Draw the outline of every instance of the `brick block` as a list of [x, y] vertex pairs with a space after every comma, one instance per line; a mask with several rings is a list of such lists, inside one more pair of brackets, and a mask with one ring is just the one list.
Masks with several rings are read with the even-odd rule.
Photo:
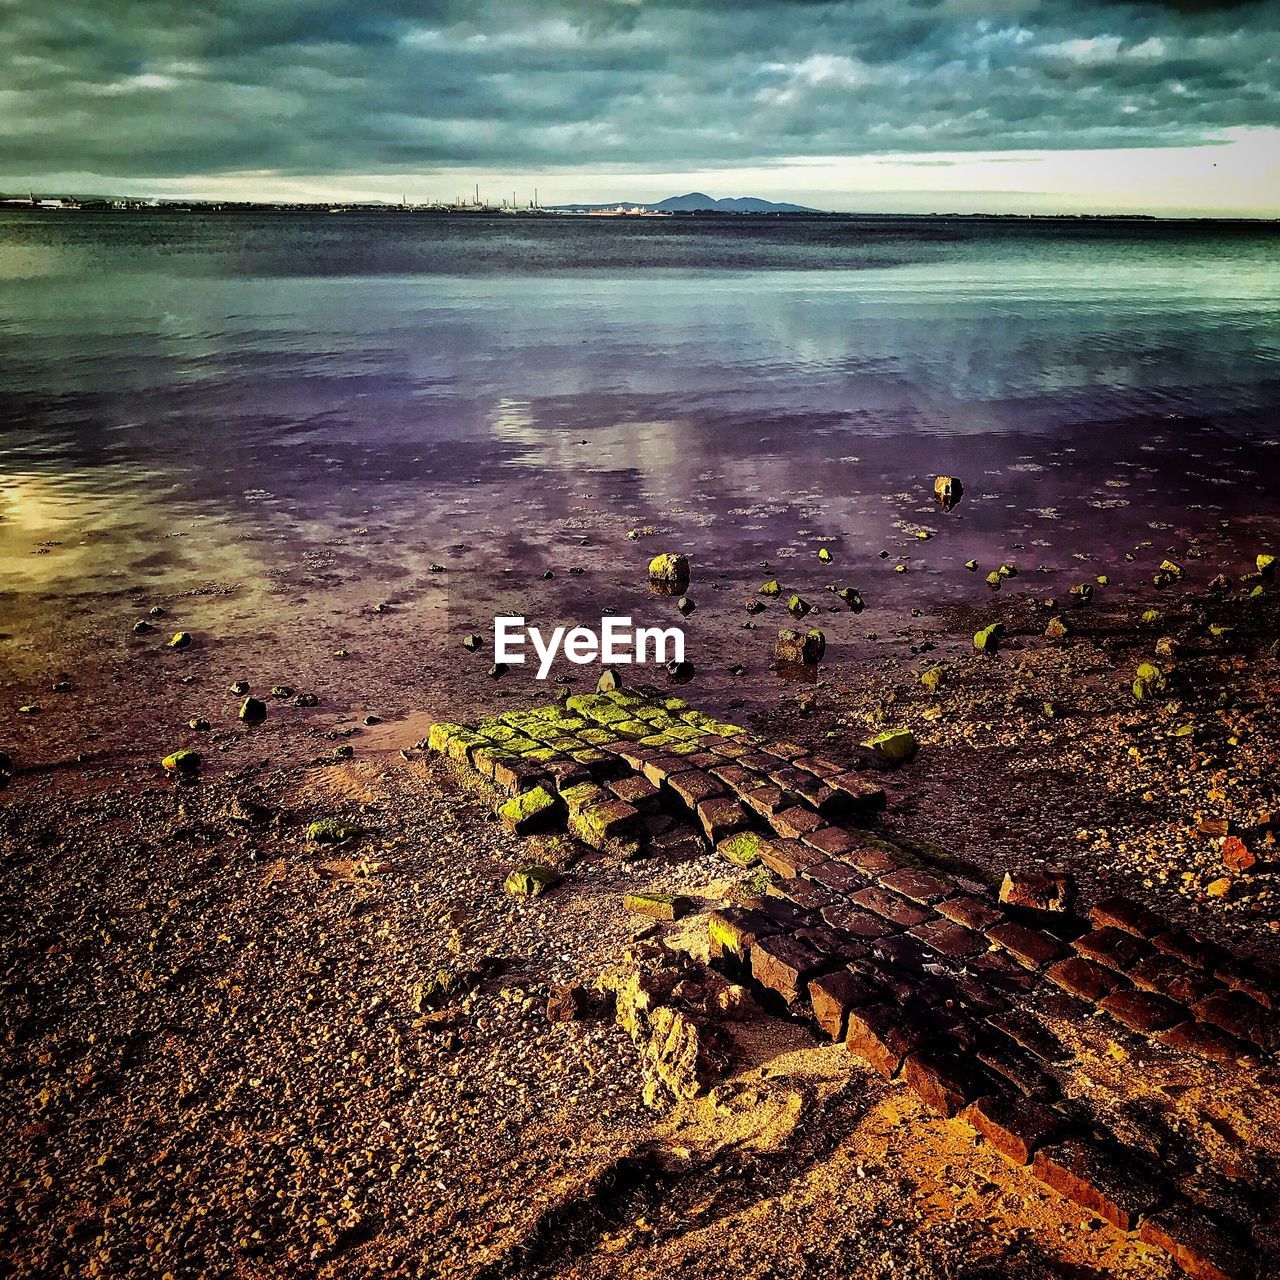
[[767, 892], [768, 896], [782, 898], [808, 911], [819, 911], [837, 904], [840, 900], [838, 895], [822, 885], [797, 876], [790, 878], [786, 878], [769, 886]]
[[840, 858], [869, 876], [879, 876], [893, 871], [901, 867], [901, 860], [879, 847], [863, 845], [840, 855]]
[[881, 1004], [874, 1004], [848, 1011], [846, 1045], [849, 1051], [885, 1078], [890, 1079], [897, 1073], [906, 1055], [920, 1043], [926, 1034], [923, 1028], [904, 1016], [900, 1007]]
[[1139, 1240], [1164, 1251], [1184, 1273], [1194, 1280], [1247, 1280], [1255, 1274], [1256, 1268], [1248, 1250], [1225, 1225], [1205, 1210], [1184, 1201], [1177, 1202], [1142, 1217], [1137, 1232]]
[[1168, 1028], [1187, 1019], [1187, 1009], [1158, 994], [1146, 991], [1129, 990], [1117, 992], [1098, 1001], [1099, 1007], [1131, 1030], [1142, 1035], [1149, 1035]]
[[760, 857], [765, 866], [779, 875], [786, 877], [796, 876], [805, 868], [824, 860], [820, 853], [796, 840], [783, 838], [764, 842], [760, 852]]
[[855, 908], [846, 903], [838, 903], [821, 910], [823, 921], [831, 927], [844, 932], [857, 940], [872, 941], [888, 936], [899, 928], [872, 912]]
[[1123, 976], [1092, 961], [1079, 956], [1071, 956], [1054, 964], [1047, 969], [1046, 976], [1052, 983], [1071, 994], [1093, 1003], [1113, 993], [1126, 983]]
[[846, 864], [830, 861], [823, 861], [804, 868], [803, 875], [840, 894], [846, 895], [864, 887], [866, 883], [865, 878]]
[[737, 764], [729, 764], [722, 761], [715, 765], [708, 766], [712, 774], [737, 794], [742, 795], [767, 784], [767, 780], [761, 774]]
[[1218, 986], [1213, 980], [1171, 955], [1155, 952], [1135, 963], [1128, 971], [1128, 977], [1136, 987], [1162, 995], [1184, 1004], [1191, 1004], [1209, 994]]
[[826, 825], [816, 812], [811, 809], [796, 805], [776, 812], [769, 817], [770, 824], [778, 835], [788, 838], [798, 838], [813, 832]]
[[826, 784], [846, 798], [847, 806], [856, 811], [872, 811], [883, 807], [886, 802], [885, 790], [854, 771], [838, 774], [825, 776]]
[[748, 753], [750, 749], [748, 745], [742, 742], [731, 739], [721, 739], [710, 742], [710, 749], [716, 754], [727, 759], [739, 758]]
[[667, 754], [661, 754], [653, 757], [643, 762], [642, 770], [646, 779], [659, 788], [669, 777], [687, 770], [687, 766], [682, 758]]
[[1175, 957], [1194, 968], [1199, 968], [1211, 972], [1231, 958], [1230, 953], [1216, 944], [1187, 931], [1179, 930], [1170, 930], [1156, 936], [1152, 941], [1157, 950]]
[[950, 885], [945, 881], [923, 870], [911, 869], [904, 869], [887, 874], [881, 877], [880, 883], [889, 888], [922, 905], [931, 904], [946, 896], [950, 891]]
[[1057, 1037], [1033, 1015], [1016, 1010], [991, 1015], [987, 1020], [988, 1025], [1043, 1061], [1053, 1063], [1068, 1061], [1072, 1056]]
[[1253, 1066], [1257, 1061], [1257, 1051], [1215, 1026], [1198, 1020], [1188, 1020], [1158, 1034], [1156, 1038], [1173, 1050], [1206, 1060], [1231, 1065]]
[[697, 816], [704, 832], [709, 840], [715, 844], [750, 827], [750, 819], [746, 810], [736, 799], [729, 797], [714, 797], [697, 804]]
[[1003, 912], [978, 898], [963, 894], [938, 903], [936, 909], [940, 914], [957, 923], [971, 929], [985, 929], [1005, 918]]
[[823, 827], [803, 837], [803, 842], [818, 850], [829, 858], [836, 857], [857, 847], [858, 841], [849, 833], [837, 827]]
[[768, 819], [777, 813], [795, 805], [795, 798], [776, 786], [770, 784], [757, 788], [742, 795], [744, 803], [763, 818]]
[[944, 919], [931, 919], [910, 929], [908, 933], [932, 949], [949, 958], [960, 959], [988, 951], [989, 944], [985, 936], [960, 924]]
[[720, 768], [723, 764], [722, 758], [712, 752], [701, 750], [683, 756], [688, 767], [708, 771]]
[[875, 989], [865, 980], [844, 968], [810, 980], [808, 986], [809, 997], [814, 1017], [824, 1032], [834, 1041], [843, 1041], [847, 1033], [849, 1011], [869, 1003], [875, 999]]
[[1280, 973], [1247, 960], [1232, 958], [1217, 967], [1215, 976], [1230, 989], [1239, 991], [1251, 997], [1269, 1009], [1275, 1010], [1280, 1002]]
[[1056, 1080], [1044, 1071], [1035, 1057], [1004, 1038], [987, 1035], [976, 1048], [975, 1055], [980, 1062], [1024, 1097], [1042, 1100], [1052, 1100], [1059, 1092]]
[[1257, 1046], [1268, 1053], [1274, 1052], [1280, 1044], [1280, 1022], [1274, 1013], [1243, 992], [1228, 990], [1213, 993], [1196, 1002], [1192, 1007], [1198, 1018], [1220, 1028], [1238, 1039]]
[[1014, 921], [1008, 921], [988, 927], [986, 936], [1027, 968], [1042, 969], [1066, 955], [1066, 947], [1056, 939], [1040, 931]]
[[1129, 1232], [1136, 1227], [1139, 1215], [1151, 1209], [1164, 1198], [1164, 1191], [1150, 1173], [1126, 1156], [1124, 1150], [1080, 1139], [1067, 1140], [1039, 1148], [1033, 1156], [1032, 1169], [1034, 1176], [1060, 1194], [1103, 1218], [1121, 1231]]
[[727, 794], [723, 783], [708, 773], [700, 770], [689, 770], [684, 772], [674, 773], [667, 778], [667, 785], [676, 796], [690, 809], [696, 809], [699, 804], [706, 800]]
[[1088, 911], [1091, 920], [1096, 927], [1113, 927], [1150, 941], [1169, 927], [1160, 917], [1141, 904], [1121, 895], [1114, 895], [1098, 902]]
[[750, 952], [752, 976], [763, 986], [777, 994], [789, 1004], [796, 1004], [805, 993], [808, 980], [828, 966], [824, 958], [816, 951], [793, 937], [779, 935], [758, 940]]
[[777, 759], [788, 761], [793, 761], [808, 754], [807, 749], [801, 745], [791, 741], [779, 741], [761, 745], [760, 749], [764, 753]]
[[948, 1117], [955, 1117], [991, 1085], [988, 1081], [983, 1081], [958, 1058], [950, 1055], [941, 1049], [919, 1048], [909, 1053], [902, 1063], [901, 1074], [904, 1081], [933, 1111]]
[[764, 914], [741, 908], [727, 907], [714, 909], [708, 914], [708, 934], [712, 959], [719, 959], [727, 957], [741, 961], [748, 960], [750, 950], [758, 938], [778, 933], [781, 927]]
[[1072, 945], [1077, 954], [1113, 970], [1123, 972], [1151, 951], [1149, 944], [1129, 933], [1113, 926], [1096, 928], [1076, 939]]
[[795, 761], [795, 767], [802, 769], [824, 778], [840, 775], [846, 772], [847, 766], [826, 757], [818, 756], [801, 757]]
[[496, 786], [509, 795], [515, 795], [540, 785], [546, 777], [541, 765], [521, 759], [507, 760], [494, 759], [493, 780]]
[[930, 918], [930, 913], [897, 894], [879, 886], [871, 886], [850, 895], [853, 902], [904, 928], [909, 928], [922, 923]]
[[1005, 1092], [989, 1094], [972, 1103], [962, 1114], [962, 1118], [981, 1134], [999, 1154], [1012, 1163], [1025, 1166], [1030, 1163], [1036, 1150], [1057, 1135], [1063, 1125], [1063, 1117], [1052, 1108], [1013, 1094]]

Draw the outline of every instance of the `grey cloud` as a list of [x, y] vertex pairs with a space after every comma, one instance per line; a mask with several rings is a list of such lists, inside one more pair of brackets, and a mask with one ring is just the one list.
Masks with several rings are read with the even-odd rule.
[[1280, 16], [1261, 4], [1086, 3], [1040, 0], [584, 0], [337, 0], [233, 0], [210, 7], [177, 0], [0, 0], [0, 180], [37, 180], [41, 172], [93, 172], [109, 177], [174, 177], [252, 170], [304, 175], [394, 172], [479, 164], [529, 172], [548, 167], [690, 168], [755, 163], [791, 156], [1176, 144], [1213, 138], [1229, 127], [1280, 124]]

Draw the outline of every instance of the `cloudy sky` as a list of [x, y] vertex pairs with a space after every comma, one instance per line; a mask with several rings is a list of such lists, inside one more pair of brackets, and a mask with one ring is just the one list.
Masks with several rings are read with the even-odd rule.
[[1280, 213], [1280, 4], [1038, 0], [0, 0], [0, 188], [279, 198], [452, 198], [478, 182], [489, 199], [538, 187], [543, 201], [659, 198], [692, 189], [794, 200], [831, 209]]

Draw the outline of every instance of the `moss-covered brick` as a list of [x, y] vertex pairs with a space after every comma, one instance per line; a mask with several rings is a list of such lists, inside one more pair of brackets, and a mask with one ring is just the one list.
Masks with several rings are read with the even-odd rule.
[[580, 731], [577, 735], [579, 740], [593, 746], [615, 741], [617, 737], [617, 733], [601, 728], [587, 728]]
[[507, 893], [516, 896], [539, 896], [559, 883], [560, 877], [553, 869], [537, 864], [531, 864], [514, 869], [507, 877], [504, 886]]
[[648, 735], [651, 727], [643, 721], [632, 719], [613, 722], [610, 727], [616, 734], [639, 738]]
[[571, 832], [580, 839], [594, 847], [598, 847], [608, 841], [624, 838], [635, 829], [639, 818], [638, 812], [631, 804], [615, 799], [588, 806], [572, 817], [569, 824]]
[[717, 847], [719, 854], [733, 864], [742, 867], [749, 867], [759, 862], [761, 851], [765, 844], [764, 839], [757, 833], [749, 830], [739, 832], [721, 840]]
[[602, 766], [610, 763], [614, 758], [609, 754], [591, 747], [587, 747], [576, 751], [572, 753], [572, 759], [578, 763], [590, 768], [594, 766]]
[[340, 843], [362, 835], [362, 829], [357, 826], [334, 819], [321, 819], [311, 823], [307, 830], [307, 838], [315, 843], [324, 844]]
[[469, 764], [471, 755], [474, 748], [485, 745], [485, 740], [473, 732], [465, 729], [450, 736], [447, 745], [447, 753], [449, 757], [460, 763]]
[[504, 825], [515, 834], [522, 835], [550, 826], [560, 809], [557, 800], [545, 786], [539, 785], [506, 800], [498, 807], [497, 812]]
[[451, 722], [439, 722], [431, 725], [428, 731], [428, 747], [431, 751], [442, 754], [447, 753], [447, 745], [449, 740], [454, 734], [464, 732], [464, 726]]
[[629, 911], [658, 919], [676, 920], [693, 908], [692, 900], [685, 896], [659, 893], [627, 893], [624, 899], [624, 907]]
[[616, 704], [625, 708], [636, 708], [646, 705], [646, 700], [635, 692], [621, 688], [608, 691], [604, 695]]
[[676, 740], [670, 742], [664, 750], [674, 755], [689, 755], [697, 753], [702, 749], [695, 740]]
[[607, 797], [603, 789], [595, 783], [587, 781], [563, 789], [560, 793], [570, 815], [576, 815], [589, 806], [604, 802]]
[[866, 740], [863, 745], [871, 750], [881, 759], [890, 764], [899, 764], [911, 760], [918, 751], [918, 744], [913, 733], [909, 729], [900, 727], [881, 732]]

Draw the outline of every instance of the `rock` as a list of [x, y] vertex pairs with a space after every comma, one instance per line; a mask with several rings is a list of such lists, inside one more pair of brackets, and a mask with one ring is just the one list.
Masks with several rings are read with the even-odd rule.
[[462, 647], [470, 652], [476, 652], [482, 647], [483, 641], [482, 637], [474, 632], [464, 637], [462, 641]]
[[1209, 897], [1225, 898], [1230, 892], [1232, 888], [1232, 881], [1227, 877], [1222, 877], [1212, 881], [1206, 885], [1205, 891]]
[[935, 500], [943, 509], [949, 511], [961, 500], [964, 492], [963, 484], [958, 478], [950, 476], [936, 476], [934, 482], [933, 489]]
[[544, 787], [539, 785], [509, 798], [499, 806], [497, 812], [504, 825], [514, 834], [523, 835], [548, 826], [555, 817], [559, 808], [559, 800]]
[[855, 615], [862, 612], [865, 607], [864, 602], [858, 590], [846, 587], [838, 589], [835, 593]]
[[971, 572], [976, 572], [979, 568], [979, 564], [975, 559], [971, 559], [965, 562], [964, 567]]
[[249, 682], [245, 680], [237, 680], [230, 685], [228, 692], [235, 696], [242, 696], [248, 693], [250, 688]]
[[654, 557], [650, 562], [648, 572], [650, 582], [678, 587], [682, 590], [690, 581], [690, 566], [686, 556], [678, 553], [663, 553]]
[[305, 692], [296, 696], [293, 700], [296, 706], [309, 708], [317, 706], [319, 701], [318, 696], [313, 693]]
[[210, 725], [208, 721], [202, 718], [193, 718], [188, 721], [188, 727], [194, 731], [201, 732], [206, 732], [210, 730]]
[[1262, 553], [1257, 555], [1255, 563], [1257, 571], [1265, 580], [1270, 580], [1275, 576], [1277, 556], [1267, 553]]
[[160, 617], [165, 615], [166, 611], [162, 606], [155, 605], [148, 608], [148, 615], [151, 617]]
[[817, 552], [817, 557], [822, 563], [827, 564], [831, 563], [833, 559], [831, 552], [824, 546]]
[[987, 585], [993, 590], [999, 590], [1003, 582], [1003, 577], [997, 569], [989, 573], [986, 578]]
[[623, 681], [619, 672], [614, 668], [605, 668], [597, 682], [597, 692], [602, 693], [618, 690], [623, 686]]
[[505, 892], [513, 896], [522, 896], [537, 897], [559, 884], [561, 879], [560, 875], [552, 869], [539, 864], [527, 864], [511, 871], [504, 882]]
[[263, 722], [266, 718], [268, 713], [267, 704], [259, 699], [251, 696], [245, 698], [239, 710], [239, 719], [248, 724], [257, 724]]
[[1073, 890], [1071, 878], [1067, 873], [1059, 871], [1008, 871], [1004, 877], [999, 893], [999, 901], [1007, 905], [1046, 912], [1065, 912], [1069, 906]]
[[162, 767], [167, 771], [190, 776], [198, 772], [200, 764], [200, 756], [198, 752], [188, 749], [180, 749], [162, 759]]
[[669, 675], [676, 682], [683, 683], [692, 679], [696, 673], [694, 664], [687, 660], [673, 660], [666, 663], [666, 668]]
[[1258, 860], [1256, 856], [1247, 846], [1242, 839], [1236, 836], [1229, 836], [1224, 839], [1221, 849], [1221, 854], [1224, 865], [1231, 871], [1240, 872], [1249, 871], [1255, 867]]
[[283, 700], [293, 698], [295, 691], [292, 686], [284, 685], [273, 685], [270, 691], [272, 697]]
[[337, 819], [323, 819], [312, 822], [307, 829], [307, 838], [315, 844], [337, 844], [356, 838], [363, 834], [362, 829]]
[[546, 570], [539, 575], [542, 580], [552, 580], [554, 577], [554, 572], [550, 570]]
[[166, 647], [177, 650], [184, 650], [192, 644], [192, 637], [189, 632], [182, 631], [178, 631], [167, 643]]
[[696, 604], [692, 599], [687, 596], [681, 596], [677, 602], [677, 608], [681, 615], [686, 617], [696, 610]]
[[627, 893], [624, 898], [624, 908], [629, 911], [656, 919], [675, 920], [688, 913], [693, 907], [693, 901], [686, 896], [660, 893]]
[[1055, 641], [1062, 641], [1072, 634], [1072, 628], [1066, 618], [1061, 615], [1054, 615], [1049, 619], [1045, 632], [1046, 638]]
[[37, 704], [26, 704], [18, 707], [19, 713], [25, 715], [36, 715], [40, 713], [41, 707]]
[[729, 836], [719, 842], [717, 852], [728, 861], [739, 867], [749, 867], [758, 863], [766, 842], [757, 832], [746, 830]]
[[758, 589], [758, 594], [764, 595], [770, 597], [779, 597], [782, 589], [777, 579], [767, 582]]
[[1150, 625], [1160, 622], [1162, 616], [1159, 610], [1153, 609], [1148, 609], [1143, 612], [1140, 619], [1143, 624]]
[[334, 748], [333, 753], [334, 757], [338, 759], [346, 759], [353, 758], [355, 753], [354, 748], [351, 744], [340, 744]]
[[496, 680], [506, 675], [509, 671], [508, 664], [499, 662], [491, 665], [488, 671], [489, 677]]
[[1134, 697], [1140, 702], [1154, 700], [1164, 693], [1167, 687], [1167, 680], [1161, 668], [1151, 663], [1141, 663], [1138, 668], [1132, 687]]
[[979, 630], [974, 636], [973, 640], [974, 648], [978, 651], [994, 655], [998, 650], [1005, 631], [1003, 624], [997, 622]]
[[1178, 640], [1174, 636], [1167, 635], [1159, 637], [1155, 645], [1155, 655], [1165, 658], [1172, 658], [1176, 656], [1180, 648]]
[[814, 607], [797, 594], [793, 594], [789, 599], [786, 607], [793, 617], [799, 620], [806, 616], [811, 612], [815, 612]]
[[593, 1020], [605, 1015], [606, 1003], [599, 993], [593, 992], [578, 983], [555, 987], [549, 996], [545, 1011], [548, 1021], [559, 1022]]
[[775, 651], [775, 659], [779, 662], [809, 666], [819, 664], [825, 653], [825, 637], [821, 631], [816, 629], [804, 632], [788, 629], [781, 629], [778, 634]]
[[910, 761], [918, 752], [918, 743], [913, 733], [905, 727], [899, 727], [882, 732], [864, 741], [862, 745], [871, 750], [880, 761], [894, 766]]
[[1018, 576], [1018, 571], [1015, 566], [1009, 563], [1002, 563], [997, 571], [1002, 578], [1013, 578]]
[[942, 686], [946, 677], [946, 669], [941, 666], [935, 666], [925, 670], [921, 675], [920, 680], [923, 687], [931, 693], [935, 692]]
[[745, 602], [745, 609], [748, 613], [753, 615], [764, 611], [765, 605], [759, 600], [752, 599]]
[[145, 634], [154, 630], [153, 625], [144, 619], [136, 621], [132, 629], [135, 634]]

